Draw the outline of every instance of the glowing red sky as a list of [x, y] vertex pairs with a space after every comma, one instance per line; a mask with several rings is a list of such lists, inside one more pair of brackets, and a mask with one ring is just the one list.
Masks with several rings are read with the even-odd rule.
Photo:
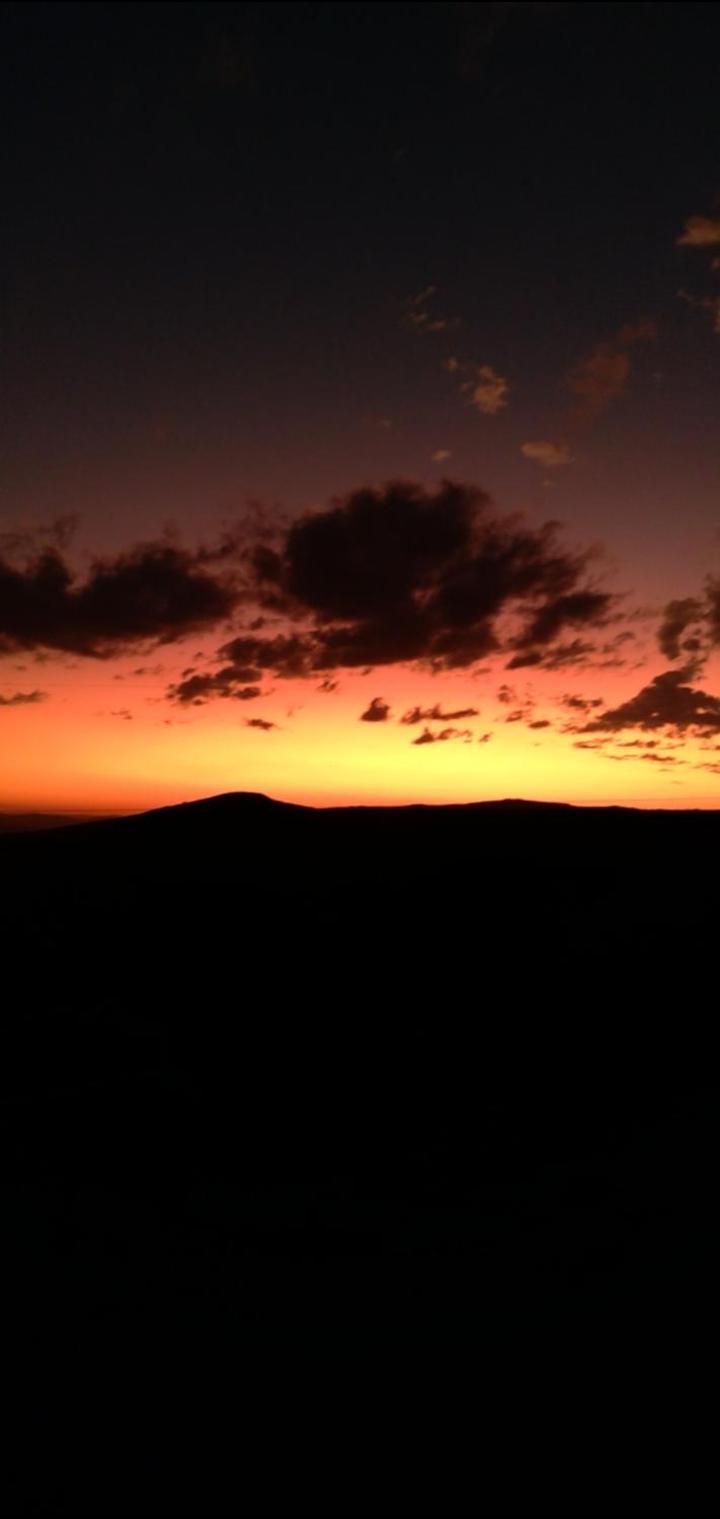
[[[390, 7], [219, 7], [161, 7], [147, 26], [135, 9], [53, 7], [39, 32], [29, 6], [12, 11], [2, 69], [15, 152], [4, 203], [7, 308], [0, 517], [0, 807], [127, 808], [242, 787], [298, 800], [467, 800], [500, 795], [714, 806], [720, 801], [720, 558], [720, 187], [713, 69], [719, 24], [704, 6], [636, 7], [509, 7], [491, 29], [460, 6]], [[490, 572], [491, 546], [467, 535], [448, 558], [439, 539], [405, 584], [398, 566], [413, 561], [413, 529], [395, 552], [380, 526], [372, 574], [363, 560], [355, 602], [346, 589], [358, 559], [357, 492], [371, 485], [382, 513], [387, 481], [412, 482], [408, 498], [434, 502], [445, 478], [486, 493], [491, 520], [531, 536], [555, 519], [558, 554], [584, 567], [563, 589], [546, 567], [529, 588]], [[341, 512], [343, 553], [300, 530], [314, 569], [300, 576], [291, 525]], [[224, 678], [225, 648], [261, 618], [252, 679]], [[258, 533], [283, 562], [274, 586], [248, 570]], [[517, 663], [524, 627], [545, 608], [548, 622], [527, 663]], [[171, 587], [148, 564], [146, 544], [177, 556]], [[268, 639], [305, 639], [301, 663], [274, 660]], [[578, 593], [608, 598], [576, 614], [557, 599]], [[480, 638], [489, 578], [494, 598], [491, 640]], [[460, 626], [473, 624], [478, 648], [457, 654]], [[192, 699], [181, 688], [189, 668], [204, 682]], [[459, 611], [461, 577], [477, 603]]]

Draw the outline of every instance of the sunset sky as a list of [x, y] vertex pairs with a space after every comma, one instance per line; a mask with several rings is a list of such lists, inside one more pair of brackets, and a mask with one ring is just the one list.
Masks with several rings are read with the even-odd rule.
[[720, 121], [717, 81], [719, 11], [708, 4], [62, 4], [5, 6], [0, 47], [4, 125], [0, 451], [0, 809], [123, 811], [242, 788], [304, 803], [465, 801], [504, 797], [712, 808], [720, 805]]

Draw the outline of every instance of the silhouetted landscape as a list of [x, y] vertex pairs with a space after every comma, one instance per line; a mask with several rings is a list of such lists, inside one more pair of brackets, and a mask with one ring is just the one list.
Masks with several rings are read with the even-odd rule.
[[691, 0], [613, 2], [184, 0], [182, 4], [0, 0], [0, 89], [5, 150], [0, 185], [0, 987], [0, 1362], [7, 1414], [1, 1426], [0, 1515], [695, 1515], [717, 1510], [720, 807], [720, 8]]
[[[699, 1396], [716, 1325], [717, 1233], [716, 867], [720, 814], [502, 803], [464, 806], [310, 809], [240, 792], [127, 818], [4, 837], [0, 843], [5, 962], [2, 1081], [3, 1222], [11, 1323], [6, 1364], [22, 1441], [9, 1438], [10, 1512], [125, 1513], [708, 1512], [711, 1401]], [[678, 1385], [688, 1428], [666, 1425]]]

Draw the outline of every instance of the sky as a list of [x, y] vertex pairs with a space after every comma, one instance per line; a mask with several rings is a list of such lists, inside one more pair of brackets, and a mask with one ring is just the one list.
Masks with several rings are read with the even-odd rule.
[[0, 78], [7, 152], [2, 173], [0, 487], [0, 810], [127, 811], [237, 789], [313, 804], [471, 801], [503, 797], [670, 806], [720, 806], [720, 135], [716, 77], [720, 24], [716, 6], [683, 4], [66, 4], [55, 1], [0, 10]]

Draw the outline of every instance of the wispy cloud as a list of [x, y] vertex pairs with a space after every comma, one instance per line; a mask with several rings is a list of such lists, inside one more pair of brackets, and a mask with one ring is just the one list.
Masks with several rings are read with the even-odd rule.
[[409, 325], [422, 335], [429, 334], [440, 334], [458, 326], [457, 318], [449, 318], [433, 309], [432, 304], [437, 294], [437, 286], [429, 284], [416, 294], [408, 298], [406, 305], [406, 318]]
[[701, 215], [694, 215], [687, 219], [682, 233], [676, 240], [677, 245], [683, 246], [706, 247], [720, 245], [720, 215], [709, 216]]
[[595, 420], [611, 402], [623, 394], [631, 372], [631, 350], [639, 343], [654, 339], [657, 335], [657, 322], [649, 317], [634, 324], [626, 324], [609, 340], [599, 343], [589, 356], [578, 364], [570, 373], [565, 383], [577, 399], [577, 417], [587, 422]]
[[573, 457], [568, 443], [537, 440], [539, 441], [529, 441], [521, 445], [521, 452], [528, 459], [538, 464], [544, 468], [559, 468], [567, 465], [572, 462]]
[[39, 690], [34, 690], [30, 692], [17, 692], [9, 696], [4, 696], [0, 693], [0, 707], [10, 707], [24, 705], [37, 704], [47, 699], [47, 693]]
[[462, 366], [464, 370], [469, 373], [469, 378], [461, 383], [461, 390], [466, 396], [470, 404], [483, 414], [492, 416], [496, 415], [508, 405], [509, 381], [489, 365], [473, 365]]

